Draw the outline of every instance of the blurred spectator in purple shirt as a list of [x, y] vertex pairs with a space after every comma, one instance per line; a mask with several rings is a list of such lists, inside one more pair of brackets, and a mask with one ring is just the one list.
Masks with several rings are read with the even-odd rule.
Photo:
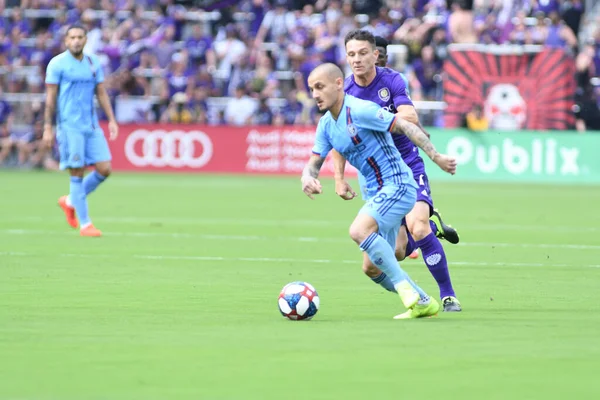
[[173, 54], [172, 62], [169, 68], [169, 71], [166, 76], [166, 80], [169, 88], [169, 93], [172, 97], [175, 93], [180, 92], [188, 93], [188, 97], [192, 93], [195, 86], [194, 77], [193, 73], [188, 69], [186, 57], [180, 52]]
[[532, 1], [533, 5], [533, 11], [536, 12], [542, 12], [546, 15], [549, 15], [550, 13], [556, 11], [557, 13], [559, 9], [559, 5], [557, 0], [534, 0]]
[[434, 78], [436, 74], [438, 74], [441, 69], [441, 63], [435, 60], [435, 55], [432, 46], [425, 46], [422, 50], [420, 59], [415, 60], [413, 64], [414, 72], [421, 85], [422, 92], [425, 98], [432, 99], [435, 97], [435, 92], [437, 84]]
[[252, 122], [257, 125], [271, 125], [273, 120], [273, 113], [267, 103], [267, 99], [265, 97], [261, 97], [259, 101], [259, 105], [256, 111]]
[[203, 26], [197, 22], [192, 28], [192, 32], [190, 37], [185, 40], [185, 46], [188, 51], [191, 65], [196, 66], [203, 64], [206, 64], [206, 53], [210, 50], [212, 43], [212, 37], [203, 35]]

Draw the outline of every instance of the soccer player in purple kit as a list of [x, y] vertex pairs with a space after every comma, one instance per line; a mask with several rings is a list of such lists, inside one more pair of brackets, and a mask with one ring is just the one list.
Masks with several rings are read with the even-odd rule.
[[[401, 261], [419, 247], [426, 265], [439, 286], [444, 312], [457, 312], [462, 310], [451, 282], [446, 255], [439, 238], [443, 238], [452, 243], [458, 243], [459, 239], [457, 232], [442, 221], [439, 213], [434, 209], [428, 180], [423, 161], [416, 146], [405, 136], [394, 136], [394, 143], [406, 164], [411, 168], [415, 181], [419, 187], [417, 201], [411, 212], [407, 214], [398, 234], [396, 245], [396, 258]], [[347, 61], [354, 73], [345, 80], [345, 92], [361, 99], [373, 101], [386, 110], [396, 114], [408, 121], [420, 126], [415, 108], [410, 98], [407, 81], [403, 75], [391, 69], [377, 66], [377, 62], [387, 63], [387, 57], [379, 57], [375, 37], [370, 32], [363, 30], [353, 30], [346, 35], [345, 41]], [[333, 154], [336, 185], [336, 193], [345, 200], [350, 200], [357, 195], [343, 177], [346, 159], [334, 150]], [[371, 263], [368, 257], [363, 257], [363, 270], [374, 282], [383, 286], [386, 290], [395, 291], [386, 284], [386, 274]], [[359, 173], [360, 187], [364, 188], [364, 177]]]

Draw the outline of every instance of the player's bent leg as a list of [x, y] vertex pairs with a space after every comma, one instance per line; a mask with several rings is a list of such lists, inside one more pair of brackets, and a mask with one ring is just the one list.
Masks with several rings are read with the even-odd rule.
[[[430, 205], [420, 200], [406, 217], [409, 230], [415, 239], [417, 245], [421, 250], [426, 265], [439, 286], [440, 296], [443, 300], [447, 297], [457, 298], [454, 291], [451, 281], [444, 249], [439, 240], [432, 231], [429, 222], [429, 217]], [[455, 312], [460, 310], [451, 310]]]
[[[416, 190], [411, 188], [390, 186], [384, 188], [374, 197], [368, 200], [366, 204], [362, 207], [350, 230], [351, 236], [364, 252], [368, 254], [370, 260], [388, 276], [392, 283], [405, 307], [410, 309], [419, 304], [424, 305], [434, 301], [417, 285], [410, 278], [396, 261], [394, 249], [402, 218], [413, 208], [416, 197]], [[360, 226], [369, 226], [369, 230]], [[370, 233], [365, 237], [365, 231]]]
[[104, 182], [111, 173], [111, 153], [104, 132], [100, 129], [96, 129], [88, 138], [85, 144], [86, 148], [86, 165], [95, 165], [95, 170], [87, 176], [84, 183], [86, 194], [90, 194], [103, 182]]
[[379, 229], [378, 223], [371, 215], [361, 212], [355, 219], [350, 228], [349, 233], [353, 241], [358, 244], [362, 251], [366, 253], [371, 261], [389, 277], [406, 308], [411, 308], [420, 300], [420, 293], [412, 286], [407, 274], [400, 268], [395, 257], [394, 250], [390, 244], [378, 233]]
[[[407, 247], [409, 240], [408, 235], [407, 228], [406, 224], [401, 224], [396, 240], [395, 251], [396, 260], [400, 261], [405, 260], [407, 251]], [[413, 243], [414, 245], [414, 240]]]
[[408, 230], [407, 226], [405, 220], [402, 224], [398, 234], [398, 238], [396, 244], [396, 256], [399, 262], [408, 257], [415, 260], [419, 255], [417, 246], [414, 239]]
[[418, 200], [413, 209], [407, 214], [406, 219], [408, 229], [416, 244], [433, 232], [429, 224], [429, 213], [430, 207], [428, 203]]
[[102, 161], [95, 164], [95, 170], [86, 176], [83, 183], [86, 195], [90, 194], [101, 184], [108, 178], [112, 171], [110, 161]]
[[97, 237], [101, 236], [101, 232], [93, 226], [88, 214], [88, 208], [85, 190], [83, 184], [84, 167], [79, 168], [70, 168], [70, 191], [69, 198], [78, 216], [80, 224], [80, 235], [88, 237]]
[[362, 269], [365, 274], [366, 275], [370, 278], [375, 278], [379, 276], [382, 272], [382, 271], [373, 264], [366, 253], [363, 253], [363, 260]]
[[[396, 293], [394, 286], [389, 277], [373, 264], [366, 253], [363, 253], [363, 261], [362, 270], [374, 283], [378, 284], [388, 291]], [[398, 232], [398, 235], [396, 239], [395, 254], [397, 260], [401, 261], [405, 258], [406, 248], [409, 241], [409, 236], [407, 230], [406, 224], [402, 224]], [[411, 239], [414, 248], [414, 240]]]
[[397, 292], [390, 278], [383, 272], [373, 264], [369, 258], [367, 253], [363, 253], [363, 260], [362, 269], [365, 274], [375, 283], [379, 285], [389, 292], [397, 293]]
[[[79, 224], [76, 214], [76, 209], [74, 203], [71, 201], [78, 192], [79, 182], [83, 180], [84, 168], [69, 168], [70, 178], [70, 191], [69, 195], [61, 196], [58, 200], [58, 204], [64, 212], [66, 220], [69, 226], [73, 228], [77, 228]], [[86, 210], [82, 211], [83, 215], [87, 214], [87, 206]]]
[[96, 171], [106, 178], [111, 174], [112, 170], [112, 168], [111, 161], [104, 161], [96, 163], [95, 168], [96, 166]]

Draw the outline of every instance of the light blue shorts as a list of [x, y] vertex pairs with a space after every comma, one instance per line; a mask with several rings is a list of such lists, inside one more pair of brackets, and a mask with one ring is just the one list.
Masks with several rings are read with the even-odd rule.
[[60, 160], [60, 169], [77, 168], [81, 168], [101, 162], [111, 160], [111, 155], [107, 141], [102, 130], [98, 129], [93, 131], [75, 131], [59, 130], [57, 136], [57, 141], [59, 146]]
[[367, 214], [376, 220], [379, 230], [378, 232], [394, 249], [399, 229], [406, 214], [410, 212], [414, 206], [417, 198], [417, 190], [414, 185], [402, 185], [398, 186], [385, 186], [374, 196], [368, 200], [360, 210], [358, 214]]

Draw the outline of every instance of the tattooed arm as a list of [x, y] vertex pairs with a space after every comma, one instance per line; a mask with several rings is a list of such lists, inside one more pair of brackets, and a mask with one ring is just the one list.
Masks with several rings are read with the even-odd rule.
[[417, 146], [423, 150], [428, 155], [431, 160], [435, 161], [435, 159], [439, 154], [423, 130], [413, 123], [406, 120], [396, 115], [395, 123], [391, 129], [391, 134], [405, 135]]
[[397, 116], [394, 124], [390, 130], [392, 134], [404, 134], [416, 145], [424, 151], [432, 161], [436, 163], [440, 168], [449, 173], [454, 174], [456, 169], [456, 160], [452, 157], [439, 153], [429, 139], [423, 130], [416, 125]]
[[325, 159], [316, 154], [313, 154], [304, 168], [301, 180], [302, 184], [302, 190], [309, 198], [314, 199], [313, 195], [322, 193], [322, 188], [321, 184], [318, 179], [317, 179], [321, 168], [325, 160]]
[[430, 134], [426, 131], [420, 123], [415, 107], [411, 105], [401, 105], [395, 108], [397, 109], [396, 115], [398, 115], [407, 121], [411, 122], [416, 125], [425, 133], [428, 138], [430, 138]]

